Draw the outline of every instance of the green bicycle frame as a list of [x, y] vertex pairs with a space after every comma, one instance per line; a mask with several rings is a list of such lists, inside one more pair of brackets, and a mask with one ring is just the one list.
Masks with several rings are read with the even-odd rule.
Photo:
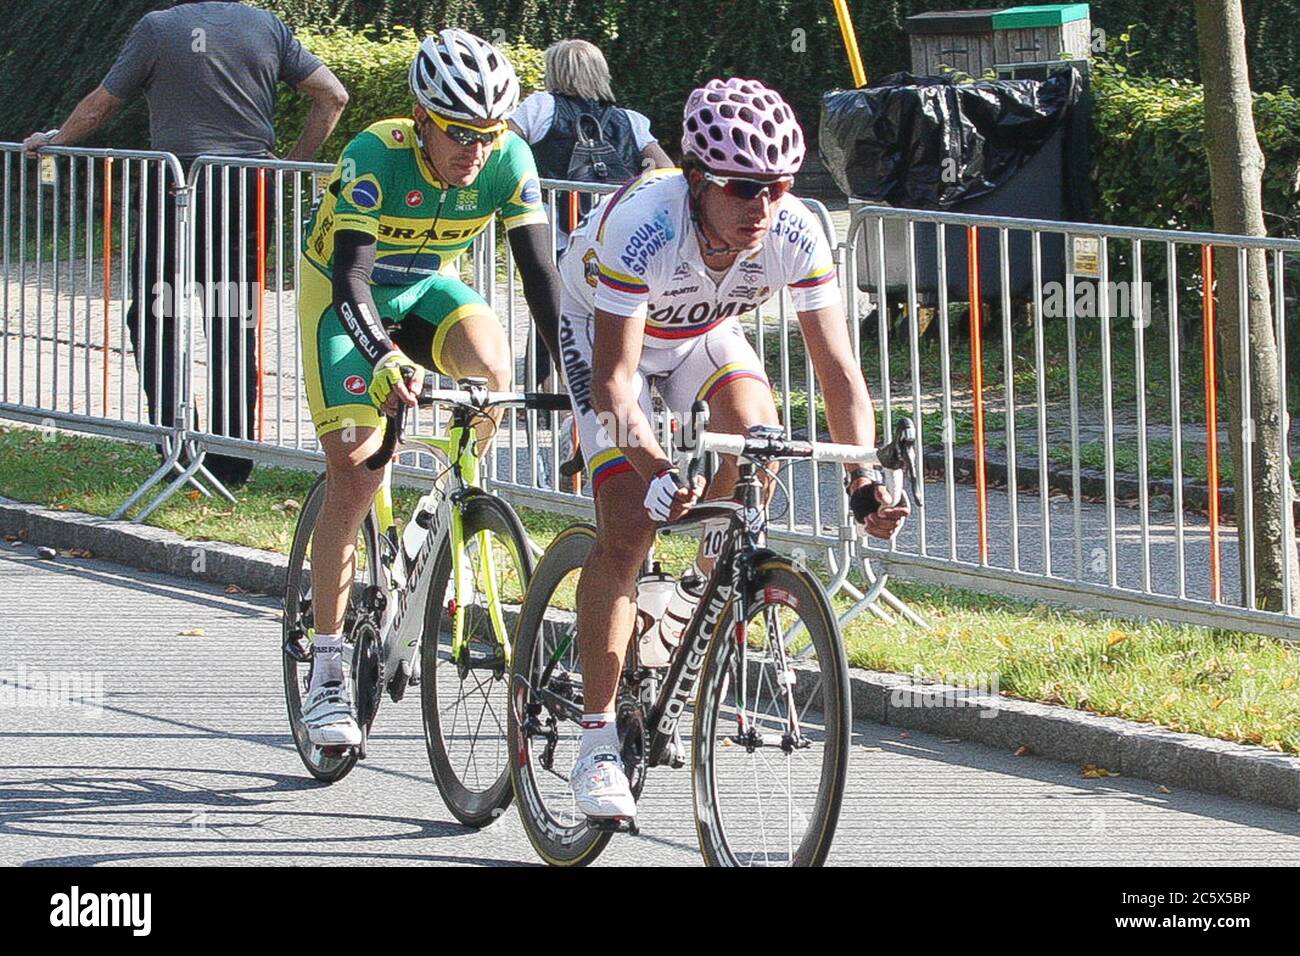
[[[449, 496], [451, 502], [449, 531], [452, 562], [454, 605], [450, 612], [452, 627], [452, 660], [458, 659], [464, 645], [465, 608], [470, 605], [476, 581], [470, 564], [459, 502], [467, 493], [478, 487], [480, 463], [475, 432], [471, 426], [453, 421], [447, 434], [440, 436], [407, 436], [406, 443], [423, 445], [448, 460], [455, 484]], [[510, 664], [512, 650], [496, 584], [495, 563], [487, 531], [478, 534], [479, 562], [478, 589], [485, 595], [488, 612], [495, 636], [504, 653], [506, 666]], [[390, 474], [375, 495], [374, 505], [378, 526], [387, 534], [396, 530]]]

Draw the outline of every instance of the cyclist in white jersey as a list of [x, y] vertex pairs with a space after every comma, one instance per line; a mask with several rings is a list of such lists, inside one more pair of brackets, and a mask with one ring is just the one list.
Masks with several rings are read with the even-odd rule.
[[[826, 399], [826, 418], [833, 441], [874, 447], [874, 409], [850, 340], [829, 243], [820, 226], [788, 189], [805, 153], [802, 132], [788, 104], [754, 79], [713, 80], [690, 95], [684, 112], [683, 170], [654, 170], [627, 184], [575, 231], [561, 264], [560, 345], [564, 369], [596, 502], [597, 542], [580, 578], [577, 599], [584, 691], [583, 741], [570, 779], [579, 809], [591, 817], [633, 817], [636, 808], [620, 761], [614, 709], [618, 679], [635, 622], [637, 574], [653, 540], [655, 523], [679, 517], [701, 497], [703, 480], [687, 488], [650, 427], [652, 384], [680, 422], [699, 398], [710, 402], [711, 428], [730, 433], [778, 421], [774, 399], [762, 365], [736, 319], [789, 287], [806, 344]], [[906, 502], [891, 501], [876, 474], [860, 466], [846, 466], [846, 488], [856, 518], [869, 534], [888, 539], [908, 514]], [[737, 476], [735, 459], [725, 457], [707, 492], [710, 499], [730, 495]], [[701, 580], [711, 569], [720, 536], [705, 528], [694, 575]], [[683, 622], [698, 596], [680, 586], [665, 616]]]

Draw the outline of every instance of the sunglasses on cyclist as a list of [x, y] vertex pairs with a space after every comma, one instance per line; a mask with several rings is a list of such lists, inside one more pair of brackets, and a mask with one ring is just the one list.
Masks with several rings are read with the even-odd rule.
[[507, 129], [506, 123], [500, 122], [491, 127], [482, 128], [454, 121], [430, 112], [427, 117], [441, 130], [459, 146], [483, 145], [488, 146], [494, 145]]
[[724, 177], [704, 172], [704, 180], [721, 188], [726, 196], [747, 201], [751, 201], [765, 194], [772, 203], [776, 201], [792, 189], [793, 179], [788, 177], [773, 181], [769, 180], [764, 181], [740, 177]]

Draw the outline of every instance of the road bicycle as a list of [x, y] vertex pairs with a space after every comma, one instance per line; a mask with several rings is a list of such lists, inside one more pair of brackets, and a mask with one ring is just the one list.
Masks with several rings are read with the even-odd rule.
[[384, 468], [403, 450], [429, 453], [446, 466], [399, 529], [389, 475], [381, 487], [358, 533], [354, 580], [344, 624], [344, 667], [350, 678], [362, 742], [356, 747], [320, 747], [311, 742], [301, 715], [301, 702], [309, 686], [312, 663], [313, 615], [310, 542], [326, 496], [324, 477], [316, 482], [302, 507], [289, 556], [283, 615], [283, 672], [286, 703], [297, 751], [310, 774], [328, 783], [342, 779], [367, 752], [369, 737], [382, 695], [399, 702], [409, 687], [420, 687], [426, 748], [433, 775], [450, 812], [467, 826], [485, 826], [502, 813], [513, 797], [507, 767], [505, 678], [511, 658], [510, 632], [534, 567], [527, 535], [510, 504], [478, 487], [480, 464], [474, 423], [494, 407], [515, 406], [544, 411], [569, 409], [568, 396], [543, 393], [490, 393], [482, 380], [463, 379], [456, 390], [432, 390], [430, 377], [420, 397], [421, 404], [450, 406], [452, 414], [448, 433], [438, 436], [404, 435], [404, 414], [387, 418], [384, 445], [365, 463], [373, 470]]
[[[694, 701], [690, 756], [694, 811], [700, 848], [708, 865], [821, 865], [831, 846], [845, 785], [851, 718], [847, 662], [837, 618], [821, 583], [808, 569], [766, 547], [768, 516], [762, 471], [775, 462], [798, 459], [880, 466], [895, 491], [906, 481], [914, 502], [921, 499], [914, 427], [908, 419], [900, 419], [894, 440], [880, 449], [788, 439], [779, 428], [759, 425], [745, 435], [707, 434], [708, 406], [699, 401], [678, 447], [690, 455], [690, 481], [708, 451], [738, 456], [739, 478], [732, 499], [702, 502], [680, 519], [659, 526], [660, 533], [688, 532], [707, 521], [728, 521], [720, 552], [695, 611], [665, 669], [642, 666], [633, 639], [621, 677], [616, 706], [621, 754], [633, 793], [639, 798], [650, 767], [683, 767], [688, 758], [681, 731]], [[541, 857], [551, 865], [584, 865], [595, 859], [616, 832], [637, 832], [635, 821], [590, 819], [577, 812], [567, 778], [578, 754], [584, 708], [575, 605], [576, 577], [586, 564], [595, 540], [595, 528], [578, 523], [558, 535], [539, 561], [519, 618], [510, 683], [509, 735], [515, 746], [510, 770], [524, 831]], [[660, 574], [652, 554], [646, 560], [642, 576]]]

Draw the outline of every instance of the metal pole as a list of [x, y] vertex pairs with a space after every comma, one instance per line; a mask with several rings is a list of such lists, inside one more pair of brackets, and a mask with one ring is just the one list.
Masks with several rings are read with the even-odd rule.
[[1135, 339], [1139, 510], [1142, 556], [1142, 589], [1148, 593], [1152, 591], [1152, 579], [1150, 553], [1148, 466], [1145, 355], [1145, 328], [1150, 316], [1146, 316], [1142, 258], [1142, 240], [1132, 240], [1133, 258], [1133, 279], [1131, 295]]
[[947, 505], [947, 517], [950, 560], [957, 560], [957, 538], [954, 469], [954, 430], [952, 396], [950, 338], [948, 324], [948, 300], [946, 254], [946, 226], [938, 223], [936, 230], [938, 313], [936, 320], [940, 323], [940, 334], [942, 365], [943, 405], [943, 419], [942, 430], [945, 458], [945, 485]]
[[1041, 233], [1035, 229], [1032, 233], [1032, 260], [1034, 291], [1034, 317], [1035, 377], [1037, 385], [1037, 421], [1040, 517], [1042, 528], [1043, 574], [1049, 578], [1052, 574], [1052, 546], [1049, 477], [1049, 453], [1046, 417], [1046, 368], [1044, 344], [1045, 322], [1043, 311]]
[[1110, 312], [1108, 248], [1107, 238], [1103, 237], [1100, 241], [1099, 261], [1101, 274], [1099, 301], [1102, 333], [1103, 417], [1105, 452], [1105, 470], [1108, 582], [1111, 587], [1116, 587], [1118, 582], [1117, 543], [1116, 537], [1114, 427]]
[[[921, 369], [919, 351], [919, 314], [916, 271], [914, 223], [908, 221], [906, 225], [907, 283], [909, 326], [909, 340], [912, 394], [912, 409], [917, 435], [917, 447], [921, 457], [919, 481], [924, 481], [924, 441], [921, 396]], [[916, 522], [919, 544], [919, 554], [928, 554], [924, 505], [917, 504], [916, 509]], [[852, 259], [851, 254], [845, 258]]]
[[1243, 604], [1254, 610], [1257, 606], [1253, 518], [1253, 451], [1255, 440], [1255, 420], [1251, 399], [1251, 373], [1250, 312], [1248, 296], [1247, 249], [1238, 248], [1238, 277], [1239, 341], [1242, 430], [1242, 453], [1241, 472], [1234, 477], [1236, 516], [1238, 527], [1238, 546], [1243, 556], [1244, 577], [1242, 582]]
[[970, 352], [974, 429], [974, 444], [978, 547], [979, 563], [985, 567], [988, 563], [987, 516], [987, 490], [985, 460], [982, 347], [981, 301], [979, 266], [979, 247], [977, 227], [970, 226], [967, 230], [969, 320], [971, 343]]
[[103, 195], [102, 197], [103, 231], [102, 301], [103, 313], [103, 337], [102, 354], [103, 360], [102, 383], [102, 404], [104, 417], [109, 417], [110, 347], [111, 330], [109, 317], [110, 309], [112, 279], [111, 275], [112, 253], [112, 207], [113, 161], [112, 157], [105, 157], [104, 162]]
[[1219, 491], [1217, 425], [1217, 365], [1216, 361], [1213, 245], [1202, 245], [1203, 305], [1203, 337], [1207, 440], [1207, 478], [1209, 494], [1208, 508], [1210, 547], [1211, 601], [1221, 603], [1221, 577], [1219, 539]]
[[1177, 251], [1174, 241], [1168, 241], [1166, 247], [1169, 341], [1169, 352], [1171, 383], [1172, 492], [1175, 523], [1175, 568], [1177, 580], [1177, 594], [1180, 599], [1186, 599], [1185, 534], [1185, 518], [1183, 508], [1183, 485], [1180, 346], [1178, 314]]
[[1076, 580], [1083, 580], [1084, 573], [1082, 533], [1079, 420], [1077, 327], [1075, 303], [1075, 278], [1071, 257], [1067, 257], [1066, 281], [1067, 291], [1066, 298], [1070, 407], [1072, 481], [1072, 498], [1075, 576]]
[[1014, 373], [1014, 344], [1011, 321], [1011, 298], [1009, 264], [1009, 234], [1005, 227], [999, 230], [999, 254], [1001, 283], [1004, 393], [1006, 413], [1006, 422], [1004, 431], [1011, 546], [1011, 562], [1013, 570], [1020, 570], [1019, 541], [1017, 455], [1016, 441]]

